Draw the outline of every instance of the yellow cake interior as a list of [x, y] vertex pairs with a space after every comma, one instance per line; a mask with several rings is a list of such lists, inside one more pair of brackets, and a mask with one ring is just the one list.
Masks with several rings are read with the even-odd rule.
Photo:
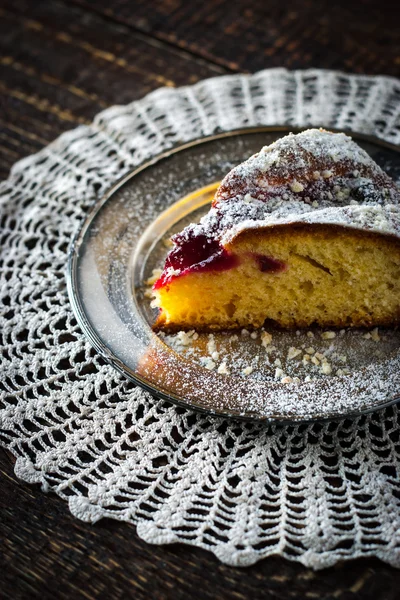
[[[394, 237], [336, 226], [312, 225], [296, 227], [292, 225], [247, 230], [238, 235], [225, 249], [239, 257], [238, 266], [224, 271], [192, 272], [176, 278], [155, 292], [157, 306], [163, 306], [155, 327], [178, 329], [219, 330], [240, 327], [261, 327], [266, 320], [272, 320], [284, 328], [305, 327], [315, 324], [322, 326], [364, 326], [400, 323], [400, 241]], [[255, 255], [267, 256], [284, 263], [285, 269], [278, 272], [263, 272]]]

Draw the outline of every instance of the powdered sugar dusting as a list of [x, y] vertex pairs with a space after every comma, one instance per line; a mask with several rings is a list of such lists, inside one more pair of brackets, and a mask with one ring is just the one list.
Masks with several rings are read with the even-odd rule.
[[202, 218], [198, 224], [190, 224], [174, 240], [176, 244], [196, 236], [204, 235], [211, 239], [219, 239], [223, 245], [231, 241], [237, 234], [246, 229], [264, 227], [280, 224], [298, 222], [311, 224], [324, 223], [400, 236], [400, 192], [388, 175], [372, 160], [370, 156], [345, 134], [334, 134], [321, 130], [311, 129], [296, 135], [292, 134], [278, 140], [230, 171], [220, 185], [209, 213]]
[[179, 332], [175, 334], [160, 334], [161, 339], [173, 352], [162, 350], [157, 358], [152, 356], [153, 367], [158, 371], [162, 364], [163, 382], [171, 385], [176, 384], [176, 370], [184, 374], [184, 380], [190, 379], [191, 385], [185, 391], [200, 408], [199, 399], [210, 395], [213, 399], [213, 411], [230, 410], [232, 414], [247, 416], [255, 414], [269, 418], [300, 420], [318, 418], [327, 418], [360, 412], [390, 402], [398, 393], [400, 378], [400, 357], [398, 352], [400, 332], [396, 329], [390, 329], [323, 331], [317, 329], [288, 332], [276, 330], [250, 332], [244, 329], [238, 334], [225, 332], [211, 334], [191, 332]]

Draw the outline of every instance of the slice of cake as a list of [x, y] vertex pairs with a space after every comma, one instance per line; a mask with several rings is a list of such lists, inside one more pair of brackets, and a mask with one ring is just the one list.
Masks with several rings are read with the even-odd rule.
[[311, 326], [365, 326], [400, 323], [400, 192], [387, 174], [347, 135], [312, 129], [296, 135], [291, 134], [266, 147], [230, 172], [218, 188], [209, 213], [197, 224], [191, 224], [172, 238], [174, 246], [167, 257], [162, 275], [154, 284], [155, 304], [160, 308], [155, 328], [217, 330], [241, 327], [260, 327], [268, 319], [285, 328]]

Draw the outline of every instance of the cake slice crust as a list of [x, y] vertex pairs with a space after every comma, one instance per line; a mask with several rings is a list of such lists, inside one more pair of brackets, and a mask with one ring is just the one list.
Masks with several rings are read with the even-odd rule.
[[174, 247], [167, 257], [163, 273], [154, 286], [155, 304], [160, 310], [155, 327], [161, 329], [197, 329], [210, 331], [243, 327], [260, 327], [269, 319], [284, 328], [307, 327], [314, 324], [325, 327], [393, 325], [400, 323], [400, 193], [396, 185], [371, 157], [347, 136], [319, 130], [310, 130], [281, 138], [229, 172], [218, 188], [210, 210], [198, 224], [192, 224], [173, 237]]

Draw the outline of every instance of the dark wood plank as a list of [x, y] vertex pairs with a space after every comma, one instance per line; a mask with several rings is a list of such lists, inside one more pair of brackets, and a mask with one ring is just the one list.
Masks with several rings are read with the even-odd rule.
[[151, 3], [150, 10], [148, 0], [138, 0], [133, 3], [123, 0], [74, 0], [79, 4], [109, 16], [119, 22], [128, 24], [137, 30], [156, 37], [230, 69], [252, 71], [268, 67], [281, 66], [292, 68], [322, 67], [375, 74], [382, 73], [398, 75], [400, 71], [400, 30], [396, 24], [400, 15], [400, 3], [370, 0], [360, 0], [356, 2], [341, 0], [330, 1], [298, 0], [254, 0], [250, 3], [246, 0], [216, 0], [212, 2], [176, 0], [161, 0]]
[[0, 158], [0, 177], [5, 177], [10, 166], [19, 158], [36, 151], [62, 132], [81, 124], [89, 123], [95, 114], [110, 105], [127, 103], [142, 96], [159, 86], [177, 86], [193, 83], [202, 78], [223, 74], [226, 70], [155, 40], [151, 40], [127, 26], [117, 24], [81, 8], [57, 1], [31, 2], [27, 0], [2, 0], [0, 7]]
[[13, 459], [0, 449], [0, 471], [1, 479], [0, 516], [2, 535], [0, 539], [0, 586], [2, 598], [80, 599], [105, 598], [164, 599], [168, 598], [212, 600], [225, 599], [279, 600], [286, 598], [297, 600], [313, 599], [324, 600], [332, 599], [347, 600], [358, 598], [369, 600], [397, 600], [400, 573], [377, 560], [367, 559], [345, 563], [319, 573], [277, 557], [272, 557], [246, 569], [233, 568], [223, 565], [210, 553], [183, 545], [151, 546], [137, 538], [133, 525], [106, 520], [90, 525], [79, 521], [71, 516], [65, 503], [54, 496], [44, 494], [37, 486], [31, 487], [16, 479], [12, 470]]

